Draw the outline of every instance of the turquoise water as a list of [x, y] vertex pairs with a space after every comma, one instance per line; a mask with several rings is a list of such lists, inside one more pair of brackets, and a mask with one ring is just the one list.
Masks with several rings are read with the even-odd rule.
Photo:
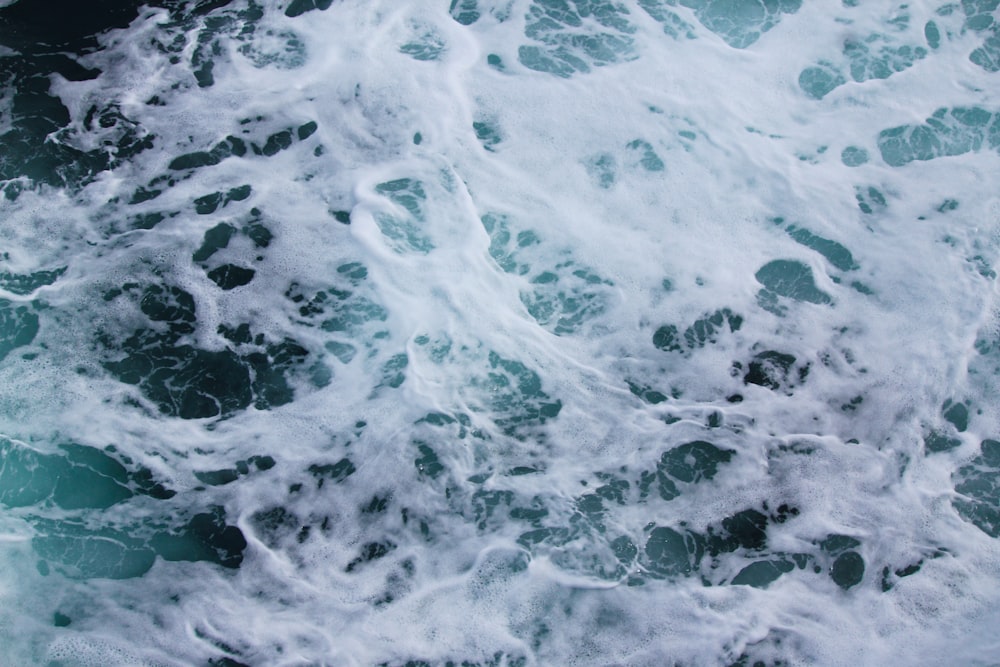
[[16, 666], [507, 665], [995, 665], [1000, 654], [1000, 292], [1000, 129], [998, 3], [642, 0], [236, 0], [64, 3], [0, 0], [0, 664]]

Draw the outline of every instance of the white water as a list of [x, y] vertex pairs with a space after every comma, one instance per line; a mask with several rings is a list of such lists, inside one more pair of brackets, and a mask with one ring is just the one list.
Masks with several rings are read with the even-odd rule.
[[[219, 35], [211, 88], [196, 86], [191, 58], [202, 23], [169, 29], [166, 12], [149, 10], [85, 61], [104, 73], [93, 81], [52, 83], [81, 130], [91, 105], [112, 102], [155, 138], [154, 146], [75, 192], [38, 187], [2, 204], [3, 271], [21, 274], [67, 266], [65, 275], [28, 295], [0, 294], [16, 302], [41, 302], [38, 336], [0, 362], [0, 434], [48, 455], [69, 441], [127, 456], [178, 495], [166, 502], [139, 495], [103, 510], [72, 510], [52, 500], [3, 510], [0, 636], [10, 665], [155, 665], [345, 665], [404, 664], [661, 665], [798, 664], [996, 664], [1000, 549], [996, 539], [955, 510], [962, 468], [982, 464], [983, 439], [997, 439], [999, 156], [986, 139], [978, 149], [894, 166], [877, 142], [883, 129], [922, 124], [940, 107], [1000, 111], [996, 76], [968, 59], [986, 37], [932, 4], [806, 2], [745, 48], [734, 48], [685, 7], [668, 8], [690, 24], [693, 39], [674, 39], [636, 2], [621, 2], [622, 32], [584, 18], [576, 32], [630, 37], [631, 49], [563, 78], [519, 62], [519, 47], [545, 45], [525, 35], [533, 2], [479, 0], [480, 19], [464, 26], [449, 15], [447, 2], [346, 1], [290, 19], [272, 2], [250, 38], [238, 38], [241, 18]], [[175, 285], [194, 296], [198, 328], [183, 339], [203, 351], [235, 347], [216, 331], [245, 322], [271, 344], [293, 338], [309, 357], [287, 374], [295, 400], [265, 409], [243, 406], [225, 418], [182, 419], [108, 370], [133, 331], [150, 326], [137, 305], [148, 284]], [[139, 577], [89, 576], [39, 552], [40, 517], [144, 534], [209, 506], [221, 506], [248, 541], [240, 568], [160, 558]], [[766, 544], [704, 556], [687, 575], [663, 575], [649, 544], [654, 526], [719, 533], [722, 520], [748, 508], [768, 516]], [[230, 134], [252, 143], [314, 120], [316, 132], [270, 157], [250, 153], [198, 169], [151, 201], [127, 204], [137, 188], [162, 175], [180, 154], [209, 150]], [[712, 479], [690, 484], [674, 475], [679, 496], [668, 500], [640, 482], [667, 450], [702, 439], [733, 454]], [[852, 82], [842, 44], [873, 35], [872, 45], [920, 45], [928, 54], [889, 78]], [[294, 282], [307, 302], [320, 290], [348, 289], [385, 309], [347, 329], [317, 326], [335, 313], [331, 296], [322, 315], [304, 315], [289, 297]], [[829, 575], [835, 556], [817, 546], [830, 534], [854, 537], [865, 567], [860, 583], [840, 587]], [[788, 259], [809, 270], [816, 288], [761, 298], [762, 266]], [[764, 588], [731, 584], [747, 564], [792, 556], [808, 558]], [[800, 86], [799, 73], [825, 59], [849, 80], [817, 100]], [[774, 388], [745, 380], [754, 359], [767, 350], [796, 358]], [[277, 464], [215, 487], [194, 476], [262, 454]], [[847, 248], [857, 268], [844, 268], [791, 235], [789, 224]], [[239, 231], [204, 267], [191, 260], [209, 229], [228, 221]], [[257, 271], [249, 284], [223, 291], [205, 273], [224, 261]], [[610, 478], [629, 484], [596, 518], [577, 504]], [[722, 308], [742, 319], [694, 342], [684, 343], [685, 329]], [[245, 184], [253, 193], [201, 216], [192, 201]], [[255, 206], [274, 238], [258, 248], [243, 231]], [[346, 458], [357, 471], [338, 481], [308, 471]], [[656, 349], [653, 334], [676, 325], [681, 351]], [[305, 53], [260, 65], [293, 34]], [[589, 306], [549, 316], [538, 301], [558, 303], [560, 295]], [[189, 38], [175, 65], [151, 44]], [[128, 231], [130, 215], [165, 212], [154, 228]], [[967, 426], [945, 417], [947, 401], [969, 403]], [[259, 516], [277, 506], [298, 517], [270, 528]], [[869, 161], [850, 168], [840, 156], [849, 145], [867, 150]], [[541, 388], [516, 390], [519, 368], [536, 372]], [[625, 536], [639, 556], [616, 559], [612, 541]], [[350, 286], [341, 267], [357, 261], [368, 278]], [[939, 452], [924, 443], [933, 431], [958, 442]], [[569, 529], [533, 543], [523, 535], [538, 528]], [[374, 543], [393, 545], [368, 563], [356, 560]], [[927, 46], [926, 22], [940, 26], [940, 47]], [[477, 137], [474, 122], [496, 128], [498, 142]], [[431, 412], [450, 416], [441, 426], [418, 422]], [[775, 519], [780, 504], [800, 511], [786, 522]], [[132, 298], [103, 296], [133, 281]], [[493, 514], [482, 514], [486, 497], [503, 498]], [[423, 445], [444, 468], [431, 474]], [[393, 381], [403, 353], [405, 381]]]

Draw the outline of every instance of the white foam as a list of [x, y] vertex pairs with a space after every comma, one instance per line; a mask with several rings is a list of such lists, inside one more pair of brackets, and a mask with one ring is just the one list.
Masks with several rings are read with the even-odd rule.
[[[910, 25], [891, 33], [885, 22], [897, 4], [857, 7], [807, 2], [746, 49], [734, 50], [683, 7], [672, 8], [695, 26], [696, 39], [673, 40], [636, 2], [626, 2], [637, 56], [564, 79], [526, 68], [516, 59], [531, 1], [481, 3], [482, 19], [464, 27], [447, 15], [447, 4], [350, 1], [291, 20], [271, 1], [254, 37], [240, 42], [238, 22], [221, 34], [212, 87], [197, 87], [189, 60], [204, 23], [172, 29], [189, 40], [176, 65], [151, 45], [165, 32], [166, 12], [149, 11], [84, 61], [105, 71], [96, 81], [52, 83], [80, 128], [90, 105], [112, 102], [156, 138], [154, 147], [74, 194], [41, 189], [4, 204], [4, 271], [21, 273], [67, 266], [59, 281], [17, 301], [45, 300], [39, 336], [0, 364], [0, 431], [24, 439], [115, 446], [196, 507], [221, 505], [250, 541], [240, 570], [161, 560], [139, 580], [73, 582], [73, 601], [86, 610], [67, 629], [46, 627], [54, 610], [33, 600], [36, 582], [63, 582], [62, 573], [3, 581], [2, 598], [36, 622], [34, 643], [0, 623], [0, 637], [69, 664], [179, 664], [227, 656], [250, 664], [363, 664], [487, 660], [501, 652], [508, 664], [732, 664], [744, 653], [804, 664], [990, 664], [995, 654], [998, 542], [955, 513], [953, 476], [1000, 427], [991, 399], [997, 380], [970, 373], [977, 336], [996, 338], [997, 288], [973, 257], [995, 268], [1000, 257], [996, 150], [889, 167], [876, 146], [881, 129], [924, 122], [939, 107], [977, 106], [1000, 112], [992, 76], [967, 61], [982, 39], [926, 2], [910, 3]], [[195, 299], [200, 329], [185, 341], [211, 351], [228, 347], [217, 325], [247, 322], [272, 343], [292, 337], [333, 373], [323, 388], [296, 374], [294, 402], [268, 410], [246, 409], [221, 422], [164, 417], [139, 389], [108, 376], [95, 337], [101, 330], [123, 340], [146, 321], [135, 303], [101, 296], [127, 282], [177, 284]], [[800, 516], [768, 526], [769, 554], [820, 553], [817, 543], [832, 533], [856, 537], [867, 568], [861, 583], [845, 591], [811, 565], [785, 574], [765, 590], [726, 585], [760, 553], [722, 556], [717, 567], [675, 581], [646, 576], [644, 564], [628, 566], [644, 586], [597, 572], [616, 563], [607, 542], [627, 535], [642, 558], [651, 524], [704, 532], [729, 515], [765, 504], [799, 507]], [[798, 73], [824, 59], [843, 67], [842, 40], [882, 32], [891, 44], [921, 43], [926, 20], [952, 27], [938, 50], [888, 79], [846, 83], [816, 101], [799, 89]], [[710, 483], [683, 485], [677, 499], [640, 498], [637, 481], [672, 446], [703, 439], [736, 453]], [[209, 228], [243, 223], [255, 206], [275, 239], [262, 250], [240, 235], [215, 258], [256, 268], [251, 285], [222, 293], [191, 258]], [[504, 359], [537, 372], [546, 401], [561, 401], [560, 415], [514, 439], [496, 422], [519, 410], [502, 404]], [[294, 281], [307, 298], [336, 287], [377, 302], [387, 313], [346, 333], [317, 326], [331, 311], [311, 320], [284, 294]], [[180, 154], [210, 150], [230, 134], [262, 146], [269, 135], [313, 121], [316, 133], [269, 158], [250, 153], [186, 174], [168, 167]], [[756, 271], [776, 258], [806, 265], [830, 304], [781, 299], [783, 318], [761, 306]], [[512, 506], [549, 512], [537, 525], [579, 528], [572, 539], [527, 547], [517, 539], [534, 527], [528, 520], [475, 516], [475, 490], [512, 496]], [[552, 298], [576, 284], [601, 310], [561, 336], [528, 312], [533, 293]], [[743, 318], [741, 327], [675, 353], [654, 348], [653, 333], [667, 323], [684, 330], [724, 307]], [[809, 376], [777, 391], [742, 381], [753, 356], [768, 349], [792, 355]], [[970, 424], [953, 451], [925, 456], [923, 437], [941, 427], [944, 401], [971, 399]], [[603, 533], [582, 517], [576, 500], [603, 484], [598, 472], [631, 480], [626, 502], [607, 501]], [[845, 272], [785, 231], [790, 223], [845, 246], [859, 267]], [[207, 489], [194, 475], [267, 453], [276, 467]], [[504, 216], [517, 271], [501, 269], [481, 217]], [[251, 197], [198, 216], [193, 199], [250, 183]], [[416, 216], [382, 184], [402, 179], [420, 183], [424, 194]], [[164, 173], [179, 180], [155, 199], [128, 206], [133, 192]], [[348, 458], [357, 471], [344, 479], [319, 481], [307, 468]], [[299, 522], [269, 535], [254, 515], [281, 506]], [[436, 477], [417, 473], [418, 441], [432, 449], [445, 470]], [[156, 502], [143, 500], [109, 514], [162, 521]], [[130, 215], [169, 213], [154, 229], [122, 232]], [[405, 383], [393, 389], [383, 379], [387, 362], [406, 354]], [[411, 58], [403, 48], [432, 34], [438, 59]], [[921, 570], [882, 592], [882, 573], [919, 563]], [[0, 537], [5, 559], [27, 548], [16, 526]], [[655, 404], [637, 399], [627, 381], [676, 397]], [[839, 157], [848, 145], [866, 149], [871, 161], [851, 169]], [[338, 267], [364, 263], [368, 278], [348, 287]], [[279, 58], [292, 35], [304, 45], [305, 63]], [[857, 204], [874, 187], [887, 206], [865, 215]], [[472, 125], [493, 123], [502, 140], [486, 148]], [[346, 363], [327, 351], [328, 343], [350, 341], [357, 353]], [[470, 420], [437, 426], [415, 423], [433, 411]], [[358, 555], [377, 541], [393, 545], [383, 557], [361, 562]], [[390, 219], [413, 230], [427, 245], [387, 232]], [[645, 143], [664, 164], [661, 172], [643, 166]], [[560, 278], [551, 291], [535, 278], [547, 270]], [[539, 242], [517, 247], [518, 234], [529, 231]], [[502, 56], [503, 72], [487, 65], [488, 53]], [[950, 213], [935, 211], [949, 197], [960, 202]], [[349, 227], [335, 220], [334, 211], [350, 211]], [[361, 509], [387, 497], [386, 511]], [[518, 465], [538, 472], [505, 476]]]

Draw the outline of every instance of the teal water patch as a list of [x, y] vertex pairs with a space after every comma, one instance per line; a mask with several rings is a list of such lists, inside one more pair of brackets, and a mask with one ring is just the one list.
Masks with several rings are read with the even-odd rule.
[[798, 85], [808, 96], [818, 100], [823, 98], [827, 94], [847, 81], [845, 77], [835, 65], [826, 61], [822, 61], [816, 65], [805, 69], [798, 76]]
[[849, 167], [857, 167], [867, 163], [870, 158], [867, 150], [856, 146], [848, 146], [841, 152], [841, 160], [843, 164]]
[[681, 334], [676, 325], [668, 324], [660, 326], [653, 336], [653, 343], [658, 349], [669, 352], [689, 352], [718, 342], [719, 335], [726, 332], [733, 333], [739, 331], [743, 323], [743, 317], [727, 308], [723, 308], [704, 315], [696, 320]]
[[627, 144], [626, 148], [630, 156], [630, 161], [638, 163], [645, 170], [651, 172], [661, 172], [665, 170], [665, 165], [650, 143], [641, 139], [635, 139]]
[[[841, 271], [851, 271], [859, 268], [853, 257], [852, 253], [845, 247], [839, 243], [816, 234], [803, 227], [792, 224], [786, 226], [785, 230], [793, 240], [819, 253], [832, 265]], [[775, 217], [774, 222], [782, 225], [783, 219]]]
[[696, 38], [693, 26], [682, 18], [674, 11], [667, 7], [677, 7], [676, 0], [639, 0], [639, 4], [649, 15], [662, 24], [664, 33], [675, 39], [685, 38], [690, 39]]
[[[112, 446], [102, 450], [73, 443], [60, 444], [56, 453], [47, 454], [0, 436], [0, 506], [27, 510], [19, 515], [33, 528], [32, 547], [41, 560], [37, 567], [42, 575], [50, 574], [50, 564], [65, 576], [84, 579], [95, 578], [123, 579], [141, 576], [152, 567], [157, 556], [167, 560], [208, 561], [230, 568], [239, 567], [247, 544], [240, 529], [226, 523], [224, 510], [215, 507], [192, 515], [187, 506], [178, 509], [172, 501], [178, 494], [156, 481], [151, 471], [116, 453]], [[146, 520], [123, 526], [119, 520], [104, 519], [101, 513], [110, 508], [140, 502], [143, 498], [155, 502], [151, 507], [144, 503]], [[62, 518], [54, 519], [47, 516], [55, 508]]]
[[[790, 394], [795, 387], [805, 382], [810, 370], [810, 365], [798, 363], [794, 355], [772, 350], [765, 350], [754, 355], [747, 365], [747, 371], [743, 378], [745, 386], [751, 384], [764, 387], [774, 391], [781, 391]], [[741, 369], [743, 365], [738, 363], [734, 368]]]
[[124, 579], [142, 576], [152, 567], [157, 556], [167, 561], [210, 562], [233, 570], [241, 565], [247, 544], [242, 532], [237, 526], [226, 524], [223, 508], [214, 508], [209, 512], [193, 515], [186, 524], [170, 527], [137, 525], [123, 529], [111, 527], [94, 528], [79, 520], [57, 521], [41, 518], [31, 521], [37, 533], [32, 539], [32, 548], [46, 565], [39, 568], [47, 571], [49, 562], [64, 576], [76, 579], [109, 578]]
[[941, 408], [941, 416], [946, 424], [939, 424], [928, 431], [924, 438], [926, 453], [934, 453], [948, 451], [961, 446], [962, 441], [958, 434], [965, 432], [969, 425], [969, 408], [967, 403], [948, 399]]
[[308, 351], [290, 339], [274, 342], [252, 335], [248, 323], [234, 327], [220, 326], [219, 335], [229, 343], [223, 350], [209, 350], [198, 348], [187, 342], [187, 336], [195, 332], [197, 325], [195, 302], [191, 295], [178, 287], [154, 285], [142, 289], [135, 283], [105, 294], [105, 300], [125, 299], [137, 301], [141, 311], [148, 319], [147, 327], [138, 329], [124, 340], [117, 343], [107, 331], [99, 337], [107, 359], [102, 365], [118, 380], [136, 386], [160, 413], [185, 419], [198, 419], [229, 416], [252, 405], [261, 410], [286, 404], [294, 398], [289, 376], [295, 374], [309, 356]]
[[884, 161], [891, 166], [898, 167], [916, 160], [924, 161], [947, 156], [955, 156], [988, 148], [994, 150], [1000, 149], [1000, 116], [978, 107], [955, 107], [950, 109], [940, 108], [922, 125], [905, 125], [883, 130], [878, 137], [878, 146]]
[[941, 41], [941, 34], [938, 25], [933, 21], [929, 21], [925, 24], [924, 31], [925, 38], [931, 49], [935, 49], [939, 48]]
[[[259, 253], [269, 246], [273, 235], [263, 222], [263, 214], [255, 207], [238, 227], [232, 223], [220, 223], [206, 231], [201, 246], [192, 254], [192, 261], [200, 265], [207, 275], [220, 289], [227, 291], [250, 284], [256, 274], [256, 270], [246, 265], [263, 260], [264, 256]], [[216, 193], [215, 197], [220, 203], [235, 200], [246, 199], [250, 195], [249, 185], [231, 189], [224, 199], [221, 193]], [[231, 252], [225, 253], [234, 238], [245, 238], [249, 241], [242, 249], [233, 248]]]
[[[14, 90], [9, 99], [10, 117], [15, 126], [0, 135], [0, 185], [8, 199], [16, 199], [23, 189], [33, 189], [42, 184], [76, 191], [91, 183], [100, 173], [115, 169], [141, 153], [152, 148], [156, 138], [137, 123], [124, 115], [116, 103], [90, 107], [81, 122], [73, 123], [69, 111], [50, 90], [49, 78], [16, 61], [7, 84]], [[73, 80], [92, 78], [99, 73], [89, 74], [85, 71], [69, 78]], [[101, 147], [90, 150], [79, 148], [88, 145]]]
[[236, 462], [234, 467], [214, 470], [195, 471], [194, 476], [201, 482], [210, 486], [223, 486], [236, 481], [241, 477], [251, 474], [254, 470], [263, 472], [275, 467], [276, 463], [272, 456], [264, 455], [262, 456], [253, 456]]
[[323, 11], [329, 8], [332, 4], [334, 0], [292, 0], [285, 9], [285, 15], [289, 17], [296, 17], [311, 11], [318, 10]]
[[481, 15], [478, 6], [477, 0], [452, 0], [449, 11], [454, 20], [463, 25], [471, 25], [480, 19]]
[[378, 184], [375, 189], [377, 193], [385, 197], [405, 211], [402, 215], [382, 213], [375, 214], [376, 223], [382, 233], [397, 252], [413, 251], [426, 254], [435, 247], [421, 226], [426, 222], [423, 207], [427, 198], [423, 184], [419, 180], [403, 178]]
[[440, 59], [446, 48], [446, 44], [443, 38], [436, 32], [432, 29], [426, 28], [418, 31], [418, 34], [412, 39], [399, 47], [399, 51], [419, 61], [432, 61]]
[[477, 138], [486, 150], [491, 151], [502, 141], [502, 135], [498, 125], [495, 121], [482, 120], [473, 122], [473, 129]]
[[[874, 79], [886, 79], [896, 73], [904, 71], [928, 55], [928, 50], [921, 46], [904, 45], [896, 46], [883, 45], [875, 47], [873, 43], [879, 39], [880, 35], [874, 35], [865, 41], [846, 41], [843, 48], [843, 54], [851, 79], [859, 83]], [[800, 88], [813, 99], [821, 99], [837, 87], [847, 83], [847, 79], [839, 67], [827, 61], [823, 61], [801, 71], [798, 81]]]
[[520, 299], [531, 317], [548, 330], [557, 335], [566, 335], [578, 332], [593, 324], [607, 309], [612, 298], [613, 282], [603, 277], [594, 270], [571, 259], [567, 259], [552, 266], [549, 259], [540, 253], [545, 245], [533, 230], [525, 230], [515, 233], [510, 219], [503, 214], [488, 213], [482, 217], [482, 222], [491, 240], [489, 253], [505, 272], [528, 277], [530, 288], [521, 291]]
[[617, 162], [614, 156], [609, 153], [602, 153], [588, 158], [585, 163], [585, 168], [592, 179], [603, 189], [609, 189], [616, 183], [618, 176], [618, 171]]
[[65, 272], [67, 267], [62, 267], [57, 269], [36, 271], [28, 274], [18, 274], [7, 272], [0, 272], [0, 288], [10, 293], [22, 296], [30, 294], [40, 287], [54, 284]]
[[881, 213], [888, 207], [888, 202], [882, 192], [874, 186], [855, 186], [855, 197], [859, 208], [864, 214], [869, 215]]
[[247, 58], [258, 69], [272, 67], [276, 69], [287, 70], [297, 69], [303, 66], [307, 59], [307, 55], [304, 43], [297, 33], [289, 30], [277, 31], [269, 29], [254, 31], [253, 35], [240, 45], [239, 52]]
[[743, 568], [731, 581], [731, 585], [744, 585], [756, 588], [766, 588], [783, 574], [790, 572], [795, 568], [794, 562], [782, 559], [780, 560], [773, 560], [757, 561]]
[[966, 18], [963, 26], [963, 30], [969, 30], [984, 36], [984, 42], [969, 54], [969, 60], [986, 71], [990, 73], [1000, 71], [1000, 26], [996, 19], [996, 11], [1000, 4], [995, 0], [962, 0], [961, 7]]
[[692, 37], [690, 27], [674, 12], [665, 8], [681, 6], [691, 9], [702, 24], [725, 41], [729, 46], [739, 49], [747, 48], [759, 40], [762, 35], [780, 23], [783, 14], [793, 14], [801, 8], [801, 0], [763, 0], [759, 2], [734, 2], [730, 0], [640, 0], [640, 6], [664, 26], [665, 32], [674, 37], [682, 35]]
[[[848, 78], [858, 83], [873, 80], [886, 79], [895, 74], [909, 69], [929, 54], [928, 48], [922, 43], [901, 42], [900, 34], [909, 33], [910, 16], [907, 5], [901, 5], [888, 16], [883, 18], [884, 32], [875, 32], [862, 37], [844, 39], [840, 57], [832, 59], [825, 59], [803, 70], [799, 78], [799, 86], [806, 94], [815, 99], [821, 99], [831, 91], [847, 82]], [[935, 23], [929, 22], [923, 36], [931, 48], [936, 48], [940, 41]]]
[[784, 315], [786, 308], [780, 301], [779, 296], [796, 301], [818, 304], [827, 304], [832, 302], [831, 297], [816, 286], [811, 268], [801, 262], [793, 260], [773, 260], [756, 272], [755, 277], [764, 288], [758, 294], [758, 303], [764, 308], [778, 315]]
[[484, 377], [475, 379], [472, 386], [481, 389], [492, 420], [504, 435], [524, 440], [531, 433], [539, 433], [542, 425], [558, 416], [562, 408], [561, 400], [552, 398], [542, 390], [542, 382], [538, 373], [516, 360], [504, 358], [494, 352], [490, 352], [488, 359], [490, 369]]
[[624, 6], [612, 1], [590, 0], [534, 0], [526, 15], [525, 36], [535, 44], [519, 46], [518, 59], [523, 66], [533, 70], [567, 78], [575, 74], [588, 72], [593, 68], [635, 59], [634, 39], [635, 27], [628, 21], [629, 13]]
[[540, 243], [539, 237], [532, 230], [526, 230], [513, 234], [509, 218], [502, 214], [489, 213], [482, 216], [481, 221], [490, 238], [489, 254], [505, 272], [520, 275], [526, 275], [531, 269], [531, 265], [520, 259], [524, 250]]
[[28, 345], [33, 341], [39, 330], [39, 318], [33, 306], [17, 304], [7, 299], [0, 299], [0, 361], [7, 357], [14, 349]]
[[[292, 321], [299, 325], [318, 329], [324, 340], [324, 349], [341, 364], [348, 365], [359, 359], [365, 364], [381, 362], [381, 368], [369, 367], [373, 384], [371, 391], [376, 392], [382, 387], [397, 388], [405, 379], [405, 369], [408, 364], [408, 356], [398, 353], [388, 358], [380, 357], [381, 346], [390, 336], [384, 325], [390, 314], [378, 300], [373, 289], [368, 283], [368, 269], [359, 262], [348, 262], [337, 266], [335, 284], [324, 289], [307, 288], [297, 283], [291, 283], [284, 296], [295, 309]], [[324, 362], [315, 362], [311, 371], [316, 378], [313, 382], [316, 386], [325, 386], [330, 380], [325, 377], [333, 372]]]
[[521, 300], [528, 312], [539, 324], [557, 335], [573, 334], [606, 311], [610, 296], [608, 290], [614, 284], [591, 270], [567, 261], [554, 266], [553, 270], [540, 272], [531, 279], [532, 289], [521, 292]]
[[664, 453], [657, 465], [655, 472], [644, 472], [640, 477], [638, 487], [642, 496], [648, 495], [654, 484], [660, 498], [666, 501], [672, 500], [681, 494], [681, 490], [676, 484], [696, 484], [713, 479], [717, 473], [720, 465], [729, 462], [736, 452], [720, 448], [712, 443], [704, 441], [693, 441], [676, 447]]
[[952, 475], [952, 480], [959, 497], [953, 500], [953, 505], [961, 517], [973, 524], [992, 537], [1000, 539], [1000, 441], [990, 439], [982, 440], [979, 455]]
[[867, 41], [847, 41], [844, 45], [844, 55], [849, 59], [849, 67], [852, 79], [857, 82], [862, 82], [873, 79], [885, 79], [896, 73], [906, 70], [927, 56], [927, 50], [920, 46], [903, 45], [899, 46], [879, 46], [875, 49], [872, 43], [876, 40]]
[[0, 437], [0, 504], [10, 508], [19, 508], [40, 505], [52, 505], [65, 510], [106, 509], [139, 494], [159, 499], [169, 499], [175, 494], [153, 480], [151, 471], [141, 467], [126, 468], [120, 459], [109, 452], [73, 443], [58, 445], [59, 453], [45, 454], [20, 443]]

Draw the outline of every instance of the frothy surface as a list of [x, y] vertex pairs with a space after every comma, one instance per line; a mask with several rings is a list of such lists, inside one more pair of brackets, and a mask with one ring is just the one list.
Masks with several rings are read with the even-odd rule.
[[1000, 316], [996, 285], [1000, 220], [997, 4], [531, 0], [351, 1], [94, 3], [55, 25], [36, 1], [0, 2], [0, 240], [0, 638], [11, 665], [720, 665], [995, 664], [998, 609]]

